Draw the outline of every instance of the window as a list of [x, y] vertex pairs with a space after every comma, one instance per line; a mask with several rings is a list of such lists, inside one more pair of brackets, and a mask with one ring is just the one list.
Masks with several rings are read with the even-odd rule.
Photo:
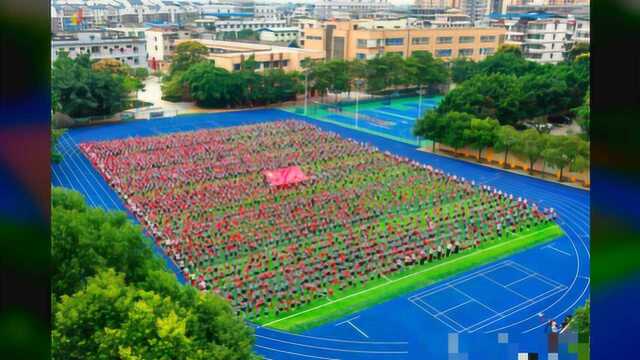
[[493, 48], [481, 48], [479, 52], [481, 56], [482, 55], [492, 55], [495, 51], [495, 49]]
[[412, 38], [412, 44], [415, 45], [424, 45], [429, 44], [429, 38], [427, 37], [416, 37]]
[[85, 47], [80, 47], [79, 49], [80, 51], [84, 51], [85, 49]]
[[435, 54], [437, 58], [438, 57], [450, 57], [452, 54], [452, 50], [450, 49], [438, 49]]
[[528, 34], [527, 37], [527, 39], [539, 40], [543, 40], [544, 39], [544, 35], [542, 34]]
[[545, 28], [545, 24], [541, 24], [532, 23], [528, 24], [528, 29], [537, 30], [544, 30]]
[[100, 47], [98, 46], [92, 46], [91, 48], [91, 52], [95, 53], [99, 53], [100, 51]]
[[459, 55], [462, 56], [472, 56], [473, 54], [473, 50], [474, 49], [470, 48], [459, 49]]
[[415, 51], [414, 51], [410, 54], [413, 55], [420, 53], [430, 53], [429, 51], [423, 50], [417, 50]]
[[392, 51], [388, 52], [388, 53], [397, 55], [401, 57], [405, 54], [401, 51]]
[[128, 44], [130, 45], [126, 45], [126, 48], [132, 48], [132, 45]]
[[367, 46], [367, 40], [365, 39], [357, 39], [357, 47], [360, 48], [366, 48]]
[[480, 39], [481, 42], [495, 42], [496, 40], [496, 36], [481, 36]]
[[366, 54], [362, 53], [356, 53], [356, 59], [361, 60], [367, 59], [366, 58]]
[[308, 35], [306, 37], [307, 40], [322, 40], [322, 37], [318, 36], [314, 36]]
[[71, 47], [70, 46], [69, 51], [75, 51], [75, 47]]
[[241, 67], [241, 65], [239, 64], [235, 64], [233, 65], [234, 71], [239, 71]]
[[451, 44], [453, 38], [451, 37], [437, 37], [437, 43], [440, 44]]
[[403, 45], [404, 41], [403, 40], [405, 39], [401, 38], [387, 38], [389, 39], [385, 39], [385, 45], [390, 46], [396, 46]]
[[459, 39], [459, 43], [473, 43], [475, 41], [475, 37], [473, 36], [460, 36]]

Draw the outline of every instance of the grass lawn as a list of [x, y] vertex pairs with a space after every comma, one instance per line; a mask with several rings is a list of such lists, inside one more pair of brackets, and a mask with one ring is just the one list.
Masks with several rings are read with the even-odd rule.
[[522, 233], [516, 237], [495, 239], [484, 243], [479, 248], [454, 255], [442, 260], [411, 268], [394, 274], [390, 277], [367, 282], [366, 286], [358, 286], [340, 291], [336, 291], [333, 298], [317, 300], [290, 313], [282, 313], [277, 317], [273, 314], [251, 320], [259, 325], [292, 332], [301, 332], [321, 325], [418, 289], [460, 273], [491, 262], [531, 247], [556, 239], [564, 234], [561, 228], [555, 224], [546, 224]]

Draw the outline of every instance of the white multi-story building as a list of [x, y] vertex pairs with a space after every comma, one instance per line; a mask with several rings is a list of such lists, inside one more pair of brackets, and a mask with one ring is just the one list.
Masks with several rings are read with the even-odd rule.
[[489, 0], [458, 0], [456, 7], [460, 9], [464, 13], [468, 15], [473, 23], [481, 20], [490, 14], [490, 5]]
[[435, 28], [463, 27], [472, 27], [473, 23], [471, 17], [458, 9], [449, 9], [443, 13], [434, 15], [435, 20], [429, 21], [426, 22], [428, 27]]
[[175, 49], [175, 44], [176, 40], [189, 39], [191, 36], [191, 30], [183, 29], [176, 27], [156, 27], [145, 30], [145, 34], [148, 58], [151, 63], [157, 63], [160, 68], [167, 63], [168, 58], [172, 55]]
[[590, 21], [588, 18], [576, 17], [575, 20], [575, 24], [573, 36], [573, 42], [579, 42], [590, 43]]
[[286, 20], [282, 20], [275, 18], [257, 18], [235, 19], [205, 18], [203, 19], [199, 19], [195, 21], [196, 26], [205, 29], [217, 32], [238, 32], [242, 30], [248, 29], [256, 31], [263, 28], [273, 29], [284, 28], [288, 26]]
[[348, 16], [352, 18], [358, 18], [371, 17], [377, 15], [382, 15], [389, 12], [391, 5], [389, 0], [321, 0], [315, 3], [314, 14], [321, 19], [327, 19], [339, 16]]
[[[576, 40], [577, 21], [571, 17], [563, 17], [546, 13], [528, 13], [530, 14], [511, 15], [492, 20], [492, 26], [505, 27], [507, 31], [505, 43], [520, 46], [526, 59], [541, 63], [557, 63], [564, 60], [566, 51]], [[584, 37], [584, 32], [579, 34]], [[582, 24], [581, 29], [586, 25]]]
[[297, 41], [299, 36], [299, 32], [297, 27], [285, 27], [287, 28], [267, 29], [258, 29], [259, 36], [259, 40], [263, 41], [274, 42], [286, 42]]
[[147, 67], [146, 41], [144, 36], [129, 36], [118, 32], [104, 31], [89, 31], [87, 32], [79, 32], [71, 34], [65, 34], [53, 35], [51, 43], [51, 62], [55, 61], [62, 52], [67, 52], [72, 59], [81, 54], [89, 54], [91, 60], [110, 59], [115, 59], [132, 67]]

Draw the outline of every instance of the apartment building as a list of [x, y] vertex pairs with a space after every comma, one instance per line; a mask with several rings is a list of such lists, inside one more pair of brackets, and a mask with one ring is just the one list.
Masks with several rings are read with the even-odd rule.
[[[554, 64], [564, 60], [566, 51], [575, 40], [574, 33], [576, 32], [577, 22], [574, 18], [568, 17], [564, 17], [548, 13], [529, 13], [525, 14], [509, 14], [502, 16], [495, 17], [491, 22], [492, 26], [503, 27], [507, 31], [505, 40], [505, 44], [517, 45], [521, 48], [526, 59], [540, 63], [549, 63]], [[579, 34], [584, 37], [584, 31]], [[581, 24], [581, 28], [586, 25]]]
[[66, 52], [72, 59], [81, 54], [89, 54], [91, 60], [114, 59], [119, 61], [132, 67], [147, 67], [147, 62], [146, 41], [144, 37], [137, 36], [129, 36], [118, 32], [108, 31], [89, 31], [87, 32], [78, 32], [70, 34], [56, 34], [52, 36], [51, 47], [51, 62], [55, 61], [62, 52]]
[[497, 27], [477, 28], [414, 28], [392, 29], [371, 29], [363, 28], [353, 21], [332, 21], [323, 23], [322, 27], [305, 29], [304, 49], [323, 51], [326, 59], [370, 59], [379, 54], [388, 53], [396, 53], [406, 57], [418, 51], [428, 51], [438, 58], [449, 60], [460, 56], [480, 60], [494, 53], [504, 41], [506, 29]]
[[266, 29], [258, 29], [259, 37], [259, 41], [278, 42], [289, 42], [298, 40], [299, 33], [298, 28], [294, 27], [286, 27], [288, 28]]
[[236, 19], [204, 18], [195, 20], [195, 24], [197, 27], [217, 32], [237, 32], [248, 29], [256, 31], [264, 28], [275, 29], [288, 27], [286, 20], [283, 20], [275, 18], [248, 18]]
[[157, 70], [164, 72], [168, 67], [170, 58], [174, 53], [177, 41], [183, 39], [190, 39], [192, 34], [190, 30], [184, 28], [174, 27], [154, 27], [146, 30], [145, 34], [149, 65], [153, 71]]
[[[235, 71], [240, 70], [241, 63], [253, 55], [257, 65], [256, 71], [260, 71], [268, 69], [282, 69], [286, 71], [298, 71], [302, 70], [300, 63], [303, 59], [320, 60], [324, 59], [324, 52], [317, 50], [294, 48], [261, 44], [247, 43], [200, 39], [191, 40], [196, 41], [207, 47], [209, 51], [207, 58], [214, 61], [215, 65], [230, 71]], [[177, 40], [176, 45], [182, 42], [188, 40]]]
[[381, 15], [390, 10], [391, 6], [389, 0], [322, 0], [315, 2], [314, 15], [322, 19], [328, 19], [338, 17], [338, 16], [343, 17], [356, 19], [361, 18], [372, 17], [377, 15]]
[[573, 38], [574, 42], [581, 42], [590, 43], [590, 19], [586, 17], [575, 17], [575, 24]]

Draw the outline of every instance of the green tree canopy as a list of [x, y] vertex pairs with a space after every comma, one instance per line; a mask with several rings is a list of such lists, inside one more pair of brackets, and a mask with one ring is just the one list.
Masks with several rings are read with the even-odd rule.
[[252, 330], [246, 326], [236, 317], [228, 304], [218, 297], [198, 293], [191, 287], [181, 287], [179, 296], [173, 297], [127, 284], [124, 275], [111, 269], [104, 269], [88, 280], [86, 287], [70, 296], [65, 295], [55, 307], [54, 326], [52, 333], [52, 359], [116, 358], [131, 359], [252, 359]]
[[442, 143], [447, 133], [449, 124], [446, 115], [442, 115], [435, 111], [428, 111], [417, 121], [413, 130], [414, 135], [423, 137], [432, 141], [432, 152], [435, 152], [435, 147], [436, 143]]
[[590, 53], [590, 44], [586, 42], [575, 42], [568, 50], [565, 55], [566, 57], [566, 61], [569, 62], [573, 62], [581, 55]]
[[459, 84], [471, 78], [478, 73], [477, 65], [478, 64], [471, 59], [466, 57], [458, 57], [451, 62], [451, 79], [454, 83]]
[[541, 158], [546, 147], [548, 135], [541, 134], [535, 129], [527, 129], [521, 133], [519, 142], [514, 146], [514, 152], [523, 156], [529, 161], [529, 172], [532, 173], [534, 169], [535, 162]]
[[442, 114], [453, 111], [469, 113], [479, 118], [486, 118], [488, 117], [496, 119], [502, 124], [508, 124], [512, 125], [522, 118], [521, 106], [522, 96], [522, 87], [521, 83], [516, 76], [512, 75], [496, 74], [490, 75], [477, 75], [461, 84], [447, 94], [436, 110]]
[[106, 212], [101, 209], [88, 207], [79, 193], [62, 188], [53, 188], [51, 196], [52, 202], [51, 229], [51, 259], [52, 263], [51, 290], [56, 296], [67, 295], [77, 291], [85, 285], [87, 279], [95, 274], [101, 269], [108, 267], [127, 274], [127, 280], [135, 282], [143, 280], [150, 270], [161, 269], [163, 265], [153, 254], [146, 239], [142, 235], [140, 227], [133, 225], [124, 212]]
[[204, 60], [205, 56], [208, 52], [207, 47], [195, 41], [186, 41], [177, 45], [174, 54], [171, 59], [170, 75], [172, 75], [178, 72], [186, 71], [190, 66], [198, 63]]
[[574, 330], [578, 333], [578, 338], [580, 343], [589, 343], [590, 339], [590, 299], [587, 299], [586, 304], [582, 307], [577, 308], [574, 315], [571, 323], [570, 328]]
[[583, 104], [576, 108], [574, 110], [577, 115], [577, 120], [586, 138], [589, 139], [590, 137], [590, 91], [587, 91], [586, 95], [585, 95]]
[[406, 61], [407, 82], [408, 82], [412, 85], [417, 85], [421, 87], [431, 87], [447, 83], [449, 76], [449, 71], [446, 64], [440, 59], [434, 58], [430, 52], [420, 52], [414, 52]]
[[466, 144], [471, 146], [473, 148], [478, 150], [477, 159], [480, 161], [482, 152], [485, 148], [494, 144], [497, 138], [497, 132], [500, 126], [497, 120], [489, 118], [484, 119], [472, 118], [468, 128], [463, 131], [463, 135], [465, 139]]
[[443, 143], [454, 148], [456, 151], [461, 148], [467, 145], [467, 139], [465, 136], [465, 132], [469, 127], [471, 122], [474, 117], [471, 114], [458, 112], [449, 112], [444, 115], [444, 120], [446, 123], [447, 130], [443, 140]]
[[92, 69], [91, 62], [87, 54], [80, 55], [73, 60], [65, 53], [61, 53], [52, 65], [51, 78], [52, 99], [55, 99], [54, 111], [59, 111], [73, 117], [80, 117], [112, 114], [123, 109], [124, 101], [128, 97], [128, 92], [124, 85], [126, 76], [106, 70], [98, 70]]
[[504, 151], [504, 158], [503, 162], [505, 167], [509, 166], [508, 165], [508, 159], [509, 153], [517, 143], [521, 141], [521, 133], [513, 127], [509, 125], [503, 125], [497, 130], [496, 135], [494, 146], [495, 150], [500, 151]]

